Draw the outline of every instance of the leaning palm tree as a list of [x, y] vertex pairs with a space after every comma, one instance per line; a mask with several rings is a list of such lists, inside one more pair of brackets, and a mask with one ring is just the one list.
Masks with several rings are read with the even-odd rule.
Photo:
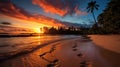
[[99, 6], [100, 5], [96, 4], [96, 1], [92, 1], [88, 3], [87, 9], [88, 11], [86, 12], [91, 12], [93, 16], [95, 24], [96, 23], [97, 24], [94, 13], [95, 8], [97, 11]]

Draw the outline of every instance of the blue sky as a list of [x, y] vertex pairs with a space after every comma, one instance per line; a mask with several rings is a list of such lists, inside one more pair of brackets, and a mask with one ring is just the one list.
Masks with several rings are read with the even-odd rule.
[[[63, 17], [60, 16], [56, 14], [52, 14], [44, 12], [44, 10], [38, 6], [37, 5], [33, 5], [32, 2], [32, 0], [12, 0], [12, 2], [20, 7], [24, 8], [26, 10], [31, 13], [37, 13], [50, 17], [63, 21], [65, 21], [73, 23], [76, 23], [85, 24], [83, 23], [87, 24], [91, 24], [88, 22], [93, 21], [92, 15], [89, 13], [85, 15], [76, 15], [78, 14], [69, 15], [69, 14]], [[98, 11], [95, 11], [96, 19], [97, 17], [101, 12], [102, 14], [102, 12], [105, 8], [107, 6], [108, 0], [95, 0], [98, 2], [96, 3], [100, 5], [100, 6]], [[87, 3], [91, 1], [92, 0], [78, 0], [80, 1], [79, 6], [79, 10], [80, 10], [84, 12], [88, 11], [86, 10], [87, 4]]]

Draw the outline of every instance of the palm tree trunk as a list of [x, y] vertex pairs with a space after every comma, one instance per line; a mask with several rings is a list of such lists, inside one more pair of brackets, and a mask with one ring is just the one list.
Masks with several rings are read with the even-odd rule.
[[95, 17], [94, 12], [92, 12], [93, 17], [96, 24], [97, 24]]

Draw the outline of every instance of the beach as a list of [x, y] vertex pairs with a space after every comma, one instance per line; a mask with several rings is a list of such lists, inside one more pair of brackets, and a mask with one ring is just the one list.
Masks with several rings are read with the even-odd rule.
[[[0, 67], [120, 67], [120, 63], [119, 65], [120, 59], [120, 53], [113, 51], [110, 50], [99, 45], [102, 45], [98, 43], [94, 40], [96, 39], [92, 39], [93, 36], [89, 36], [91, 37], [90, 39], [85, 37], [79, 36], [62, 36], [56, 36], [56, 38], [52, 37], [50, 37], [54, 39], [51, 39], [47, 41], [45, 41], [46, 37], [45, 40], [43, 37], [43, 42], [41, 38], [41, 43], [45, 43], [40, 45], [45, 45], [42, 47], [40, 47], [33, 51], [18, 55], [1, 61], [0, 63]], [[49, 41], [49, 43], [47, 42]]]
[[103, 48], [110, 50], [114, 52], [120, 53], [120, 35], [90, 35], [91, 38], [95, 44]]

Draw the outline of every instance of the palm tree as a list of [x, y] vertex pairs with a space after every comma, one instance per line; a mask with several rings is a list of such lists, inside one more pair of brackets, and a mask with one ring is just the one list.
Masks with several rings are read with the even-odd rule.
[[87, 7], [88, 11], [86, 12], [91, 12], [93, 16], [95, 23], [97, 24], [94, 13], [95, 8], [97, 11], [99, 6], [100, 5], [96, 4], [96, 1], [92, 1], [90, 2], [89, 2]]

